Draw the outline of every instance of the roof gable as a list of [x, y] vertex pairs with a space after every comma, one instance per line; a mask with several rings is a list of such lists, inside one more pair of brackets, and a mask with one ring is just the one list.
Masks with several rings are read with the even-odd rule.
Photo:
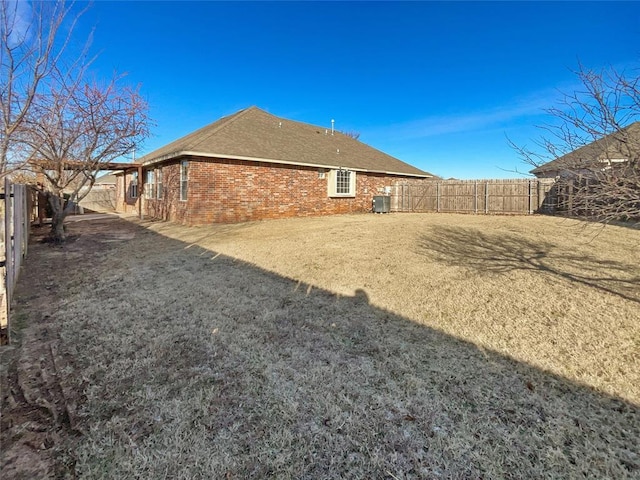
[[325, 128], [274, 116], [256, 107], [250, 107], [215, 122], [181, 138], [139, 159], [140, 163], [149, 164], [186, 155], [198, 155], [225, 158], [239, 158], [260, 161], [266, 161], [340, 168], [428, 177], [432, 175], [337, 131], [333, 133]]

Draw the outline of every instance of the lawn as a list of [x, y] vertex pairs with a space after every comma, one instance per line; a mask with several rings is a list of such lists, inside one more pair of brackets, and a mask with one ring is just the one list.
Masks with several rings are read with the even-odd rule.
[[34, 243], [17, 293], [15, 314], [22, 324], [21, 345], [3, 354], [9, 393], [3, 394], [3, 464], [7, 472], [74, 474], [81, 478], [374, 478], [640, 478], [640, 231], [622, 227], [599, 228], [553, 217], [500, 217], [433, 214], [373, 214], [283, 220], [189, 228], [167, 223], [109, 218], [69, 223], [72, 241], [62, 247]]

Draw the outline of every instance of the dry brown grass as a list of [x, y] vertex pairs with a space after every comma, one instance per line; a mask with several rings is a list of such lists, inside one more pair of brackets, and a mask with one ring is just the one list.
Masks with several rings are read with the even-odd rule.
[[384, 216], [352, 216], [274, 221], [231, 226], [216, 226], [188, 229], [169, 224], [151, 224], [150, 229], [167, 236], [242, 260], [270, 272], [342, 295], [352, 296], [357, 289], [365, 290], [372, 305], [448, 334], [634, 402], [640, 404], [640, 325], [640, 231], [619, 227], [585, 226], [579, 222], [549, 217], [497, 217], [450, 215], [399, 214]]
[[[72, 260], [63, 279], [65, 295], [46, 307], [58, 329], [59, 349], [69, 361], [65, 374], [84, 394], [76, 416], [83, 436], [60, 447], [60, 454], [80, 478], [626, 478], [639, 478], [640, 405], [640, 267], [638, 259], [640, 231], [613, 226], [597, 232], [573, 222], [546, 217], [496, 217], [398, 214], [345, 216], [188, 228], [166, 223], [139, 222], [140, 226], [116, 220], [90, 231], [81, 222], [71, 227], [82, 236], [74, 245], [54, 252]], [[31, 248], [30, 267], [52, 252], [51, 247]]]

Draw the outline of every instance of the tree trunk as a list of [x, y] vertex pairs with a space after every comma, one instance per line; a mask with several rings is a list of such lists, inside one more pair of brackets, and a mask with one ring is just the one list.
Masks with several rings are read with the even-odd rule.
[[64, 220], [68, 213], [64, 207], [64, 198], [56, 195], [50, 195], [49, 200], [53, 212], [52, 219], [52, 223], [50, 235], [52, 240], [57, 243], [63, 243], [66, 239], [66, 235], [64, 229]]
[[60, 243], [64, 242], [66, 240], [66, 236], [64, 228], [64, 218], [67, 215], [54, 215], [52, 219], [51, 237], [55, 242]]

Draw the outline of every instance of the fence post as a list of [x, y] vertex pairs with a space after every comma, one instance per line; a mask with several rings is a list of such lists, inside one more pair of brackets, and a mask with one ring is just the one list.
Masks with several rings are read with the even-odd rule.
[[477, 181], [474, 181], [474, 213], [477, 214], [478, 212], [478, 185]]
[[485, 181], [485, 214], [488, 214], [489, 212], [489, 182], [487, 181]]
[[536, 211], [543, 212], [542, 204], [544, 203], [543, 188], [542, 182], [538, 179], [536, 179], [537, 190], [536, 205]]
[[4, 246], [3, 250], [4, 258], [4, 265], [2, 269], [0, 282], [2, 289], [2, 302], [0, 316], [0, 326], [6, 328], [7, 340], [9, 344], [11, 342], [9, 317], [10, 301], [10, 288], [9, 284], [13, 276], [11, 272], [11, 267], [12, 257], [11, 252], [12, 248], [11, 235], [11, 227], [12, 223], [11, 218], [11, 184], [8, 178], [4, 178], [4, 216], [3, 227], [4, 231], [3, 238]]
[[440, 213], [440, 182], [436, 182], [436, 212]]
[[405, 188], [406, 185], [403, 183], [402, 185], [401, 183], [402, 191], [402, 211], [406, 211], [407, 205], [406, 207], [407, 203], [405, 196], [406, 195]]
[[28, 251], [28, 245], [30, 230], [31, 218], [32, 212], [30, 202], [30, 197], [31, 193], [28, 187], [24, 186], [23, 189], [23, 198], [24, 214], [22, 217], [23, 241], [23, 251], [22, 249], [23, 258], [26, 258]]
[[0, 254], [4, 255], [4, 265], [0, 265], [0, 328], [6, 329], [7, 336], [7, 340], [10, 341], [10, 331], [8, 323], [8, 308], [6, 300], [7, 292], [6, 285], [6, 250], [4, 228], [7, 209], [6, 210], [5, 196], [3, 196], [0, 206], [0, 213], [2, 214], [2, 218], [0, 218], [0, 246], [1, 244]]
[[14, 212], [12, 198], [12, 186], [9, 179], [5, 178], [5, 273], [5, 280], [7, 307], [9, 309], [11, 302], [11, 283], [14, 277], [13, 270], [14, 251], [13, 238], [13, 220]]

